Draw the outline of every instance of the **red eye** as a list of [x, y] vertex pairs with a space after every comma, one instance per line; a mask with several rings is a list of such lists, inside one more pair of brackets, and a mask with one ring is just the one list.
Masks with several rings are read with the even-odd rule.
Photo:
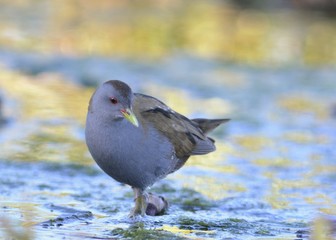
[[116, 98], [112, 97], [110, 97], [110, 100], [112, 104], [117, 104], [118, 102], [118, 100]]

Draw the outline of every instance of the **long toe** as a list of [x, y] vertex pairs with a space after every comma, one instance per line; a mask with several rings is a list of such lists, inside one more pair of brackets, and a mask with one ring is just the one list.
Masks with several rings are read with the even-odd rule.
[[133, 218], [139, 216], [145, 216], [146, 214], [147, 203], [147, 199], [146, 195], [142, 194], [138, 196], [137, 196], [135, 200], [135, 206], [132, 210], [129, 215], [130, 218]]

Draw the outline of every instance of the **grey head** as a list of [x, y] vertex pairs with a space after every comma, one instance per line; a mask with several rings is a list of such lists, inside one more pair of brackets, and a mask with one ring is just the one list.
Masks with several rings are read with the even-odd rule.
[[121, 81], [117, 80], [109, 80], [98, 87], [94, 94], [92, 96], [90, 100], [88, 111], [90, 113], [94, 113], [107, 121], [115, 120], [116, 121], [120, 120], [124, 118], [126, 119], [136, 126], [138, 126], [138, 122], [132, 110], [133, 93], [130, 87], [125, 83]]

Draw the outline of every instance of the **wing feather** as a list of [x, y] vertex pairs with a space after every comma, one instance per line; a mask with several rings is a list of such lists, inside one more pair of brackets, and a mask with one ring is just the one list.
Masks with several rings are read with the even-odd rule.
[[168, 138], [171, 143], [173, 144], [177, 157], [181, 159], [186, 159], [191, 155], [205, 154], [214, 151], [215, 147], [213, 141], [205, 135], [197, 123], [174, 111], [166, 105], [157, 99], [146, 95], [136, 93], [135, 96], [133, 109], [136, 109], [140, 122], [152, 124], [159, 131]]

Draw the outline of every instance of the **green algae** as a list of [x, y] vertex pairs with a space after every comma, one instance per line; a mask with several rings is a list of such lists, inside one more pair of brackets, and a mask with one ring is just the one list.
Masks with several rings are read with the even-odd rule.
[[275, 234], [272, 234], [270, 231], [270, 230], [262, 228], [259, 229], [254, 232], [254, 233], [258, 235], [267, 236], [275, 236]]
[[166, 239], [179, 240], [186, 239], [188, 238], [180, 237], [171, 232], [160, 229], [154, 229], [156, 228], [151, 229], [147, 229], [144, 225], [145, 224], [141, 222], [133, 225], [126, 229], [122, 228], [117, 228], [111, 231], [111, 235], [119, 238], [128, 239], [142, 240], [145, 239]]
[[178, 220], [180, 221], [179, 222], [180, 228], [184, 229], [197, 230], [207, 231], [214, 230], [218, 230], [227, 231], [231, 233], [238, 234], [242, 234], [246, 233], [246, 230], [251, 230], [254, 226], [254, 225], [243, 219], [232, 219], [230, 218], [219, 221], [202, 220], [183, 217]]
[[174, 193], [178, 190], [170, 185], [171, 184], [165, 183], [159, 183], [157, 184], [156, 184], [149, 190], [154, 192], [159, 194], [161, 194], [159, 193], [164, 194]]
[[198, 210], [208, 210], [217, 206], [216, 202], [206, 199], [203, 195], [196, 191], [192, 189], [186, 188], [182, 188], [178, 193], [178, 197], [171, 200], [174, 203], [180, 205], [183, 210], [188, 211], [194, 212]]

